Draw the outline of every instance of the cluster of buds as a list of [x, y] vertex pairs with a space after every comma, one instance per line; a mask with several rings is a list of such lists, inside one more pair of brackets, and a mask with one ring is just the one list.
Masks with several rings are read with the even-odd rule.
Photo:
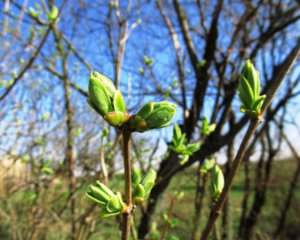
[[148, 173], [142, 178], [141, 172], [137, 169], [134, 169], [133, 172], [132, 176], [133, 180], [133, 198], [134, 196], [135, 203], [141, 203], [146, 199], [147, 199], [155, 183], [156, 177], [157, 176], [156, 171], [152, 169], [148, 171]]
[[89, 186], [89, 190], [86, 194], [87, 197], [101, 207], [101, 216], [104, 218], [112, 216], [117, 215], [126, 211], [127, 209], [127, 205], [123, 202], [121, 194], [119, 192], [116, 194], [113, 192], [106, 186], [98, 181], [96, 181], [95, 185], [91, 185]]
[[211, 134], [216, 128], [216, 124], [215, 123], [209, 124], [207, 117], [204, 117], [202, 120], [202, 124], [200, 130], [203, 135], [207, 136]]
[[171, 120], [173, 117], [176, 110], [176, 105], [166, 101], [160, 102], [150, 102], [146, 104], [140, 109], [136, 115], [129, 116], [129, 115], [126, 111], [125, 103], [121, 92], [117, 90], [111, 80], [97, 72], [93, 72], [90, 74], [89, 89], [89, 97], [87, 101], [92, 108], [108, 122], [111, 126], [118, 127], [122, 126], [128, 122], [131, 130], [132, 131], [142, 132], [153, 129], [161, 128], [169, 125]]
[[181, 157], [180, 164], [182, 165], [188, 161], [190, 156], [194, 153], [200, 149], [200, 142], [193, 143], [191, 144], [187, 144], [186, 134], [182, 133], [181, 129], [180, 128], [176, 123], [174, 126], [174, 134], [172, 138], [172, 143], [173, 143], [170, 147], [171, 150], [179, 154], [180, 159]]
[[91, 72], [90, 76], [89, 87], [89, 97], [87, 101], [92, 108], [100, 115], [112, 126], [118, 127], [127, 122], [129, 117], [127, 113], [126, 114], [126, 109], [123, 97], [120, 91], [116, 90], [116, 89], [112, 81], [108, 78], [104, 76], [97, 72]]
[[171, 120], [173, 117], [176, 110], [176, 105], [166, 101], [161, 101], [163, 102], [150, 102], [144, 105], [137, 113], [133, 118], [130, 118], [129, 123], [130, 126], [133, 131], [142, 132], [153, 129], [162, 128], [169, 125]]
[[[92, 108], [108, 123], [113, 127], [124, 128], [132, 132], [142, 132], [153, 129], [161, 128], [169, 125], [176, 111], [176, 105], [168, 102], [150, 102], [142, 107], [137, 113], [136, 115], [129, 115], [126, 111], [125, 103], [122, 95], [120, 91], [118, 91], [111, 80], [97, 72], [92, 72], [90, 75], [88, 91], [89, 91], [89, 97], [87, 101]], [[120, 193], [115, 194], [107, 187], [103, 184], [97, 181], [95, 185], [91, 185], [86, 195], [91, 200], [100, 205], [102, 209], [101, 213], [102, 217], [107, 217], [119, 214], [128, 211], [128, 206], [123, 201]], [[142, 178], [140, 171], [133, 171], [133, 195], [136, 203], [141, 203], [149, 196], [150, 192], [154, 185], [156, 177], [156, 171], [151, 170]]]
[[241, 107], [241, 111], [251, 116], [252, 117], [259, 117], [261, 113], [261, 109], [263, 102], [266, 97], [267, 96], [263, 95], [260, 96], [260, 80], [259, 73], [254, 67], [250, 60], [247, 60], [242, 70], [242, 72], [239, 79], [238, 94], [241, 101], [243, 105]]

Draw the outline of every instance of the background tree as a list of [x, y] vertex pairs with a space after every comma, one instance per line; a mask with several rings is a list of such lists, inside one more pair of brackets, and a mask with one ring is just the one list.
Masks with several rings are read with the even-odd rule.
[[[251, 59], [260, 73], [263, 94], [268, 94], [281, 70], [288, 65], [288, 58], [299, 41], [300, 8], [297, 1], [31, 1], [0, 0], [0, 156], [4, 183], [0, 189], [0, 217], [4, 219], [0, 235], [12, 239], [39, 239], [47, 236], [87, 239], [105, 233], [103, 225], [108, 229], [120, 220], [100, 221], [96, 206], [91, 205], [83, 197], [87, 185], [97, 179], [106, 179], [111, 185], [119, 185], [122, 158], [120, 152], [120, 133], [110, 128], [86, 104], [89, 71], [96, 70], [111, 78], [124, 94], [130, 112], [135, 112], [140, 105], [151, 100], [160, 101], [166, 98], [178, 105], [176, 120], [187, 137], [187, 143], [201, 142], [201, 148], [183, 164], [178, 153], [170, 150], [173, 127], [141, 136], [133, 135], [134, 162], [146, 172], [152, 166], [158, 170], [158, 179], [150, 196], [150, 201], [137, 211], [141, 211], [140, 217], [134, 217], [139, 239], [161, 231], [154, 226], [164, 211], [156, 205], [170, 201], [167, 189], [173, 191], [172, 182], [192, 183], [193, 194], [186, 193], [181, 200], [174, 199], [175, 205], [165, 221], [168, 230], [164, 236], [179, 234], [177, 229], [191, 230], [188, 215], [180, 219], [177, 213], [176, 203], [190, 206], [194, 210], [197, 170], [207, 157], [214, 155], [218, 159], [230, 159], [230, 151], [233, 155], [249, 119], [240, 112], [240, 104], [236, 92], [240, 70], [246, 59]], [[299, 200], [295, 183], [300, 172], [296, 168], [293, 176], [277, 181], [276, 160], [291, 153], [289, 149], [297, 148], [297, 125], [299, 117], [299, 57], [284, 79], [284, 82], [266, 114], [247, 152], [247, 159], [240, 170], [245, 178], [243, 202], [240, 202], [241, 213], [236, 214], [230, 205], [236, 204], [232, 194], [223, 217], [222, 237], [250, 233], [259, 234], [263, 229], [259, 224], [271, 204], [269, 194], [280, 194], [277, 188], [288, 195], [277, 198], [279, 208], [274, 212], [274, 223], [267, 234], [286, 237], [297, 218], [288, 209]], [[202, 119], [207, 116], [209, 123], [216, 123], [216, 130], [203, 139], [200, 129]], [[10, 170], [19, 163], [28, 170], [21, 181], [10, 176]], [[210, 209], [208, 182], [201, 208], [201, 216], [207, 216]], [[54, 4], [58, 8], [58, 18], [54, 22], [48, 17]], [[205, 224], [194, 225], [196, 239]], [[15, 164], [8, 167], [3, 162], [9, 159]], [[298, 159], [296, 151], [291, 150], [294, 159]], [[233, 226], [232, 222], [238, 219], [239, 227]], [[172, 228], [176, 219], [181, 223]], [[229, 172], [230, 160], [225, 167]], [[261, 160], [253, 164], [250, 160]]]

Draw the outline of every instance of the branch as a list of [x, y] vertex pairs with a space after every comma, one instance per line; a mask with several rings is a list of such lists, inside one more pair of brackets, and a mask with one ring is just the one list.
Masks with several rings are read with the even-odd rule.
[[[206, 240], [209, 236], [219, 215], [224, 203], [231, 188], [234, 177], [240, 164], [243, 160], [248, 146], [248, 144], [261, 120], [260, 118], [251, 119], [250, 124], [241, 144], [235, 159], [232, 165], [231, 171], [230, 171], [226, 180], [224, 188], [221, 195], [219, 199], [216, 203], [210, 215], [209, 219], [201, 237], [201, 240]], [[265, 101], [261, 109], [263, 115], [266, 110], [270, 104], [276, 93], [280, 85], [291, 68], [294, 62], [297, 58], [300, 52], [300, 40], [298, 40], [297, 44], [286, 58], [282, 64], [279, 72], [274, 79], [274, 83], [267, 94]]]

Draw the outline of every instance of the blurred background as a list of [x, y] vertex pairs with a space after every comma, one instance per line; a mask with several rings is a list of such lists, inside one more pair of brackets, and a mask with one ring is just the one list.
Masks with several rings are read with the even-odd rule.
[[[134, 239], [199, 239], [202, 230], [206, 223], [212, 205], [209, 176], [198, 171], [206, 158], [216, 158], [226, 177], [248, 124], [248, 117], [239, 111], [241, 104], [236, 93], [239, 73], [246, 60], [251, 59], [260, 74], [262, 93], [267, 94], [280, 74], [280, 70], [288, 65], [288, 57], [300, 47], [300, 3], [295, 0], [213, 0], [127, 0], [123, 1], [89, 0], [70, 1], [64, 0], [0, 0], [0, 208], [0, 239], [120, 239], [120, 218], [101, 219], [98, 207], [89, 202], [84, 195], [89, 184], [98, 180], [123, 193], [123, 171], [121, 150], [122, 139], [120, 133], [109, 127], [86, 103], [88, 82], [90, 71], [97, 71], [109, 77], [123, 93], [128, 111], [133, 114], [146, 102], [167, 100], [179, 105], [173, 123], [179, 124], [189, 143], [201, 142], [201, 148], [183, 163], [180, 156], [171, 150], [173, 131], [173, 124], [163, 130], [155, 130], [142, 134], [135, 133], [131, 142], [134, 165], [145, 173], [152, 167], [158, 171], [157, 182], [150, 196], [150, 200], [136, 209], [132, 230]], [[245, 160], [239, 169], [232, 189], [211, 239], [300, 239], [300, 188], [299, 183], [300, 165], [299, 144], [300, 140], [299, 111], [300, 76], [299, 57], [291, 67], [249, 146]], [[201, 132], [202, 120], [205, 116], [217, 128], [207, 137]], [[47, 15], [54, 4], [59, 10], [59, 20], [52, 24]]]

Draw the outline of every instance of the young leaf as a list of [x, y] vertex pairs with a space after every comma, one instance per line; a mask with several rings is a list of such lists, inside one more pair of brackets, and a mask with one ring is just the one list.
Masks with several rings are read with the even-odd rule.
[[125, 113], [126, 112], [126, 108], [124, 100], [122, 95], [121, 92], [117, 90], [114, 95], [113, 102], [114, 107], [114, 111], [117, 111]]
[[150, 115], [154, 108], [154, 102], [150, 102], [146, 104], [137, 112], [137, 114], [136, 115], [144, 119], [145, 119]]

